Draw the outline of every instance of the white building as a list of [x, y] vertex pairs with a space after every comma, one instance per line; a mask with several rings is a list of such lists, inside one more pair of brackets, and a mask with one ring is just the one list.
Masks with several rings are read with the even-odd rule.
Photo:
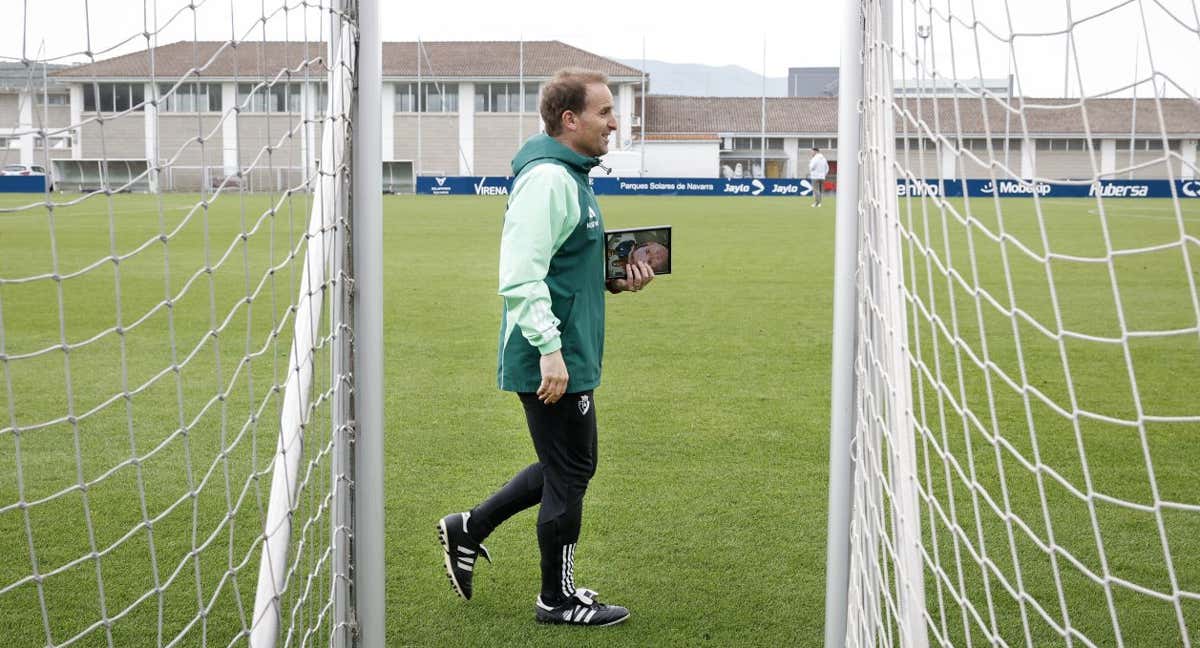
[[[257, 190], [299, 186], [315, 169], [325, 98], [323, 44], [295, 42], [181, 42], [42, 74], [16, 63], [0, 73], [0, 156], [3, 162], [44, 163], [51, 160], [74, 160], [75, 186], [87, 184], [81, 170], [107, 159], [109, 174], [145, 175], [144, 189], [191, 190], [224, 182]], [[412, 175], [508, 176], [510, 160], [523, 141], [543, 128], [536, 108], [540, 87], [562, 66], [593, 68], [609, 75], [620, 125], [607, 160], [615, 174], [681, 177], [757, 176], [796, 177], [805, 175], [811, 147], [821, 147], [836, 174], [837, 99], [833, 97], [727, 98], [646, 95], [643, 109], [641, 71], [557, 41], [383, 43], [383, 155], [389, 188], [411, 191]], [[926, 178], [983, 178], [997, 176], [1050, 179], [1191, 177], [1200, 133], [1200, 106], [1190, 99], [1015, 99], [938, 94], [900, 97], [896, 121], [897, 153], [906, 168]], [[916, 130], [919, 121], [938, 124], [938, 135]], [[62, 189], [72, 188], [72, 178], [60, 177]]]

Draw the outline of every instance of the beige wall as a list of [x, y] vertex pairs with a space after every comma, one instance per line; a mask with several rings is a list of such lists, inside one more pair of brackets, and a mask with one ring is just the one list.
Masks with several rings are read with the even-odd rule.
[[14, 128], [18, 126], [19, 112], [18, 93], [0, 93], [0, 128]]
[[404, 160], [412, 160], [422, 175], [458, 175], [459, 166], [458, 127], [458, 114], [422, 114], [421, 119], [421, 146], [423, 159], [417, 164], [417, 118], [415, 114], [399, 114], [394, 117], [395, 159]]
[[[174, 166], [222, 166], [222, 154], [223, 140], [218, 115], [203, 115], [198, 118], [196, 114], [160, 113], [158, 120], [159, 158], [165, 162], [173, 161]], [[196, 140], [199, 136], [205, 139], [203, 146]]]
[[[304, 130], [303, 123], [298, 114], [242, 114], [238, 117], [238, 143], [240, 164], [245, 169], [253, 164], [257, 168], [282, 168], [303, 166], [303, 146]], [[267, 146], [275, 147], [269, 159], [264, 151]]]
[[[977, 179], [991, 179], [994, 174], [997, 179], [1010, 179], [1020, 177], [1021, 171], [1021, 161], [1020, 144], [1016, 142], [1010, 142], [1006, 161], [1004, 148], [1002, 144], [994, 144], [989, 157], [989, 150], [982, 148], [973, 149], [969, 152], [980, 160], [977, 162], [965, 153], [959, 157], [957, 168], [958, 178]], [[993, 158], [998, 166], [993, 171], [988, 165]], [[1002, 166], [1006, 166], [1011, 171], [1006, 171]]]
[[[928, 146], [924, 149], [916, 148], [900, 148], [896, 149], [897, 162], [901, 168], [906, 170], [918, 179], [935, 179], [941, 177], [941, 169], [938, 155], [934, 148]], [[898, 171], [897, 178], [904, 178], [908, 176]], [[807, 161], [803, 169], [807, 169]]]
[[1101, 170], [1100, 151], [1095, 152], [1095, 171], [1093, 171], [1091, 157], [1088, 151], [1055, 151], [1037, 150], [1034, 157], [1034, 176], [1045, 179], [1062, 180], [1071, 179], [1080, 180], [1090, 178]]
[[[70, 124], [70, 105], [55, 105], [43, 107], [39, 99], [35, 103], [32, 110], [32, 118], [34, 126], [40, 126], [44, 124], [48, 127], [64, 127]], [[42, 116], [46, 117], [45, 121]]]
[[[145, 159], [145, 141], [144, 116], [142, 112], [132, 112], [121, 117], [107, 119], [102, 123], [93, 120], [82, 127], [82, 157], [93, 159], [104, 157], [111, 159]], [[82, 116], [84, 120], [94, 117], [95, 113], [84, 112]]]
[[523, 141], [538, 132], [539, 122], [537, 115], [527, 114], [523, 119], [520, 115], [510, 114], [475, 113], [475, 153], [472, 167], [475, 175], [490, 176], [506, 176], [511, 174], [511, 161]]
[[[1164, 179], [1168, 178], [1167, 160], [1161, 160], [1148, 166], [1134, 170], [1132, 174], [1133, 179]], [[1166, 157], [1167, 153], [1163, 151], [1134, 151], [1133, 165], [1143, 164]], [[1115, 168], [1126, 168], [1130, 166], [1130, 150], [1116, 150]], [[1129, 178], [1129, 172], [1115, 174], [1115, 178]], [[1175, 176], [1179, 176], [1179, 164], [1176, 160]]]
[[[68, 126], [70, 122], [70, 107], [66, 105], [56, 105], [43, 107], [40, 98], [35, 98], [31, 111], [32, 124], [36, 127], [46, 126], [51, 128]], [[14, 128], [19, 126], [19, 94], [14, 92], [0, 93], [0, 128]], [[44, 120], [44, 116], [49, 120]]]
[[[48, 119], [47, 125], [50, 127], [60, 127], [69, 126], [71, 122], [70, 115], [70, 106], [57, 105], [48, 107], [47, 115]], [[40, 112], [34, 116], [35, 122], [39, 119]]]

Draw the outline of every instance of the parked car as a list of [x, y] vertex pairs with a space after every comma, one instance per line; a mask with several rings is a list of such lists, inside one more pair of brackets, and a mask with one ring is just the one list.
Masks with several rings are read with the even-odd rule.
[[[48, 176], [46, 168], [40, 165], [12, 164], [5, 164], [0, 170], [0, 175], [9, 176], [30, 176], [37, 175]], [[52, 174], [47, 179], [49, 192], [54, 190], [54, 180]]]

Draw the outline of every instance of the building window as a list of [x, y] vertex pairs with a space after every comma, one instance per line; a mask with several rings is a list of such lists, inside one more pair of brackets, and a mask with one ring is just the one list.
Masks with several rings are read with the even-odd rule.
[[110, 113], [126, 111], [136, 107], [136, 110], [142, 110], [142, 104], [144, 100], [144, 85], [140, 83], [85, 83], [83, 87], [84, 103], [84, 110]]
[[43, 97], [39, 95], [38, 99], [39, 103], [44, 99], [45, 104], [51, 106], [60, 105], [64, 106], [69, 104], [69, 94], [50, 94]]
[[38, 136], [35, 141], [35, 147], [40, 150], [48, 148], [51, 149], [69, 149], [71, 146], [71, 139], [70, 135], [59, 135], [47, 137]]
[[161, 111], [168, 112], [220, 112], [222, 108], [222, 94], [221, 83], [193, 84], [183, 84], [176, 88], [171, 84], [162, 84], [158, 85], [159, 99], [158, 106]]
[[[1076, 151], [1085, 152], [1089, 151], [1089, 140], [1085, 138], [1052, 138], [1048, 139], [1040, 139], [1034, 140], [1036, 150], [1041, 151]], [[1093, 139], [1091, 142], [1091, 150], [1097, 153], [1101, 150], [1101, 139]], [[1122, 148], [1120, 140], [1116, 143], [1118, 149]], [[1128, 150], [1128, 141], [1126, 141], [1124, 149]], [[1012, 147], [1015, 148], [1015, 141]]]
[[935, 151], [937, 147], [937, 143], [933, 140], [925, 138], [897, 138], [896, 145], [897, 150], [907, 150], [916, 152], [921, 150], [930, 151]]
[[401, 113], [411, 113], [416, 112], [416, 104], [415, 100], [416, 92], [416, 84], [412, 83], [400, 83], [395, 85], [394, 110]]
[[[760, 150], [762, 146], [762, 137], [734, 137], [732, 140], [732, 147], [730, 150], [740, 151], [745, 150]], [[768, 137], [766, 142], [767, 146], [767, 150], [784, 150], [783, 138], [778, 138]]]
[[525, 83], [524, 92], [521, 93], [520, 83], [499, 83], [477, 84], [475, 88], [475, 112], [511, 113], [522, 112], [522, 96], [524, 100], [523, 112], [537, 112], [538, 108], [539, 94], [538, 83]]
[[[457, 84], [444, 82], [425, 82], [419, 83], [396, 83], [395, 92], [395, 112], [454, 113], [458, 111], [458, 93]], [[417, 98], [421, 99], [418, 106]]]
[[436, 113], [455, 113], [458, 109], [458, 97], [457, 84], [453, 84], [441, 82], [424, 84], [424, 101], [421, 107], [423, 112]]
[[[828, 138], [798, 138], [798, 146], [801, 152], [808, 151], [815, 147], [824, 150], [829, 150], [836, 149], [836, 139]], [[902, 148], [902, 138], [897, 146]]]
[[302, 83], [285, 83], [281, 82], [270, 85], [247, 83], [239, 83], [237, 91], [237, 103], [241, 110], [248, 113], [300, 113], [302, 104]]

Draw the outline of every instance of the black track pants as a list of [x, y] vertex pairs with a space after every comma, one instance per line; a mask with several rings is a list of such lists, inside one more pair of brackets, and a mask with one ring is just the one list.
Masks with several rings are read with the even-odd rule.
[[472, 510], [469, 525], [471, 535], [480, 542], [505, 520], [522, 510], [540, 503], [537, 527], [538, 542], [541, 555], [542, 597], [544, 602], [553, 603], [574, 594], [573, 568], [574, 552], [580, 533], [583, 497], [597, 464], [597, 433], [595, 407], [592, 391], [566, 394], [554, 405], [545, 405], [532, 393], [519, 393], [539, 462], [525, 468], [492, 496]]

